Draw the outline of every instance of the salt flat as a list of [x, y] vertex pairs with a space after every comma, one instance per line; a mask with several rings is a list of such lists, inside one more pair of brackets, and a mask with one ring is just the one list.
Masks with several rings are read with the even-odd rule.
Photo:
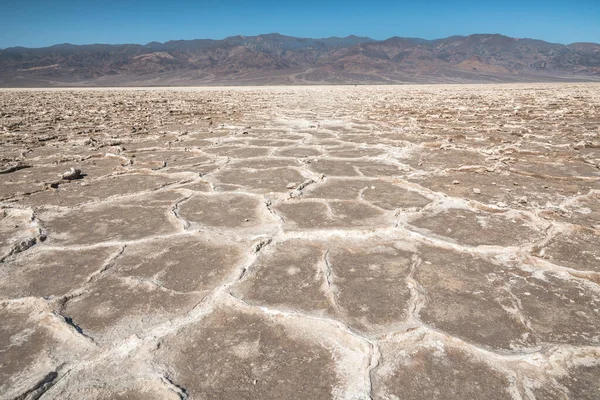
[[[521, 84], [509, 85], [263, 87], [106, 90], [1, 90], [0, 100], [0, 399], [328, 399], [600, 399], [600, 84]], [[69, 181], [59, 176], [75, 167], [83, 175]]]

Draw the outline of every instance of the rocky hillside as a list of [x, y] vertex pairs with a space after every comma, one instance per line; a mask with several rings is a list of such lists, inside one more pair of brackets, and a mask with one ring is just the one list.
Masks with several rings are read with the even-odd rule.
[[202, 85], [247, 84], [394, 83], [557, 81], [572, 80], [600, 80], [600, 45], [593, 43], [555, 44], [533, 39], [519, 39], [498, 35], [481, 34], [433, 40], [395, 37], [381, 41], [353, 36], [341, 38], [311, 39], [270, 34], [250, 37], [236, 36], [220, 40], [203, 39], [170, 41], [165, 43], [152, 42], [145, 45], [128, 44], [120, 45], [77, 45], [63, 44], [37, 49], [17, 47], [0, 50], [0, 86], [115, 85]]

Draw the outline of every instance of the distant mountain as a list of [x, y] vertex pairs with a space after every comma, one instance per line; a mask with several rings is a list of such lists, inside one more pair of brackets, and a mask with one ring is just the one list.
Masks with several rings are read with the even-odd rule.
[[162, 43], [111, 45], [100, 44], [84, 45], [61, 44], [43, 48], [12, 47], [0, 51], [0, 86], [78, 86], [177, 85], [287, 84], [432, 83], [550, 81], [600, 81], [600, 44], [591, 43], [555, 44], [533, 39], [518, 39], [496, 34], [478, 34], [433, 40], [395, 37], [381, 41], [355, 36], [316, 39], [291, 37], [274, 33], [255, 36], [235, 36], [220, 40], [203, 39], [170, 41]]

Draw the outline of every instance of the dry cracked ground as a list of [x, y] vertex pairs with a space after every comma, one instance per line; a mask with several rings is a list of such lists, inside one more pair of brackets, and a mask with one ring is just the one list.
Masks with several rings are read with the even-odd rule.
[[[0, 399], [568, 399], [600, 399], [600, 85], [594, 84], [521, 85], [98, 90], [0, 91]], [[73, 168], [81, 170], [69, 179], [59, 176]]]

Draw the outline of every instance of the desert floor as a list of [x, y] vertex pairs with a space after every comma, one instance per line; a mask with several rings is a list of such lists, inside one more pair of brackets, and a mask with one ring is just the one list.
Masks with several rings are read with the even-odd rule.
[[[0, 90], [0, 399], [329, 399], [600, 399], [600, 84], [530, 84], [524, 85], [375, 86], [74, 90]], [[75, 167], [83, 176], [69, 180], [59, 176]]]

